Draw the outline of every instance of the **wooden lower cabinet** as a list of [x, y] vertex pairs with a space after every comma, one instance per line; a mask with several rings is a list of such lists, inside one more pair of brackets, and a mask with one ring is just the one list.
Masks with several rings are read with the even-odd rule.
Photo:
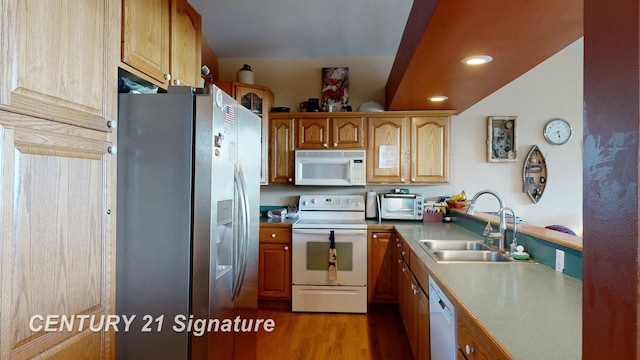
[[465, 310], [458, 307], [457, 320], [458, 360], [478, 360], [513, 359], [478, 323], [471, 318], [471, 315], [467, 314]]
[[402, 267], [402, 275], [400, 283], [399, 303], [399, 309], [402, 320], [414, 359], [418, 358], [417, 357], [417, 303], [414, 299], [414, 281], [409, 269], [406, 265]]
[[35, 357], [75, 359], [100, 359], [113, 357], [114, 332], [110, 331], [89, 331], [86, 326], [78, 332], [79, 323], [74, 321], [74, 331], [68, 331], [53, 324], [55, 331], [45, 331], [47, 316], [70, 317], [76, 315], [103, 316], [115, 313], [115, 156], [107, 152], [112, 134], [108, 133], [0, 111], [0, 179], [2, 234], [0, 242], [0, 266], [2, 295], [0, 305], [0, 359], [30, 359]]
[[430, 324], [429, 303], [429, 299], [427, 294], [421, 288], [419, 292], [416, 296], [418, 297], [417, 316], [417, 359], [430, 359]]
[[259, 265], [258, 288], [258, 295], [260, 299], [268, 299], [291, 300], [291, 225], [278, 225], [265, 224], [260, 226], [259, 247]]
[[368, 235], [369, 239], [368, 244], [369, 250], [368, 273], [368, 301], [375, 303], [390, 303], [397, 302], [398, 296], [398, 284], [397, 280], [398, 274], [396, 236], [394, 231], [370, 231]]
[[416, 360], [430, 359], [429, 302], [427, 294], [422, 289], [407, 264], [404, 261], [401, 267], [401, 272], [399, 286], [399, 299], [398, 301], [400, 313], [407, 337], [409, 341], [413, 357]]
[[[391, 230], [369, 230], [369, 255], [374, 257], [370, 262], [381, 264], [382, 252], [393, 250], [392, 262], [395, 268], [394, 277], [396, 285], [398, 308], [414, 359], [430, 359], [430, 323], [428, 289], [429, 270], [417, 254], [411, 250], [402, 237]], [[513, 358], [491, 334], [474, 318], [462, 304], [456, 302], [457, 314], [457, 324], [458, 360], [509, 360]], [[372, 284], [370, 275], [369, 283], [370, 288], [381, 282], [380, 279]], [[370, 298], [376, 299], [377, 292], [370, 292]], [[384, 269], [386, 265], [378, 265], [374, 268]]]

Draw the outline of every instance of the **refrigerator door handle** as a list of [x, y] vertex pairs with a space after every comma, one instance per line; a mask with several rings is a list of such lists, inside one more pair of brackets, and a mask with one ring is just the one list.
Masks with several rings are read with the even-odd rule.
[[238, 297], [243, 284], [245, 274], [247, 265], [248, 248], [250, 224], [249, 209], [249, 201], [247, 193], [246, 182], [241, 166], [236, 164], [234, 168], [234, 181], [238, 190], [239, 199], [239, 214], [241, 230], [239, 234], [238, 243], [239, 243], [238, 252], [236, 255], [238, 259], [238, 271], [234, 283], [232, 295], [234, 300]]

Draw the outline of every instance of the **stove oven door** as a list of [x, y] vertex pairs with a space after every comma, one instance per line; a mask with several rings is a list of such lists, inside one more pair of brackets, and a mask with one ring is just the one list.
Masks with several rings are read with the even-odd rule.
[[[292, 284], [297, 285], [334, 285], [357, 286], [366, 286], [367, 280], [367, 230], [343, 229], [293, 229], [292, 233]], [[334, 231], [337, 261], [337, 280], [329, 280], [330, 231]]]

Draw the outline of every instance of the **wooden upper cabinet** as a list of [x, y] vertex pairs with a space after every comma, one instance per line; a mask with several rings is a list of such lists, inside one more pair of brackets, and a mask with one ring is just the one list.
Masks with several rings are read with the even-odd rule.
[[365, 149], [364, 136], [365, 127], [364, 124], [364, 118], [360, 116], [361, 117], [344, 117], [331, 119], [331, 132], [332, 140], [331, 138], [330, 148], [341, 149]]
[[[3, 222], [0, 258], [0, 289], [0, 359], [27, 359], [36, 358], [59, 359], [114, 359], [115, 334], [114, 330], [91, 331], [85, 327], [82, 331], [47, 331], [40, 328], [38, 316], [57, 315], [70, 317], [80, 315], [100, 317], [115, 314], [115, 264], [116, 156], [109, 152], [115, 150], [117, 133], [113, 129], [117, 115], [117, 70], [119, 62], [121, 2], [108, 0], [76, 1], [58, 0], [38, 1], [5, 0], [0, 16], [0, 170], [1, 213]], [[35, 328], [30, 330], [29, 323], [33, 318]]]
[[405, 183], [406, 179], [405, 175], [406, 159], [408, 155], [407, 140], [407, 133], [408, 129], [406, 125], [407, 119], [405, 116], [397, 117], [387, 116], [389, 117], [377, 117], [368, 119], [367, 132], [367, 183]]
[[201, 72], [201, 15], [185, 0], [173, 0], [172, 13], [171, 67], [172, 85], [181, 85], [200, 86]]
[[281, 120], [270, 124], [270, 136], [279, 136], [271, 142], [270, 163], [269, 169], [280, 175], [270, 176], [270, 182], [290, 183], [294, 175], [294, 150], [322, 149], [366, 149], [367, 162], [366, 179], [367, 184], [424, 184], [447, 183], [449, 178], [450, 117], [453, 111], [406, 111], [402, 112], [356, 113], [271, 113], [271, 118]]
[[201, 16], [184, 0], [150, 0], [146, 1], [130, 0], [123, 0], [122, 17], [122, 42], [121, 67], [137, 76], [158, 86], [165, 89], [170, 85], [187, 85], [200, 86], [201, 40]]
[[295, 137], [295, 128], [294, 119], [291, 117], [274, 118], [273, 114], [270, 120], [269, 133], [269, 183], [293, 184], [294, 175]]
[[308, 117], [302, 116], [297, 119], [297, 136], [296, 149], [364, 149], [364, 118], [360, 116], [348, 117], [328, 117], [324, 116], [316, 117]]
[[296, 149], [327, 149], [329, 141], [329, 119], [325, 117], [321, 118], [305, 118], [301, 117], [301, 118], [296, 119], [297, 124], [296, 135], [297, 140], [296, 145]]
[[41, 2], [10, 0], [3, 2], [3, 10], [0, 15], [0, 27], [3, 39], [0, 43], [0, 108], [13, 112], [103, 131], [111, 131], [106, 122], [115, 119], [117, 115], [117, 70], [119, 45], [118, 18], [121, 3], [104, 0], [73, 2], [71, 7], [68, 1], [56, 0]]
[[438, 117], [413, 117], [410, 119], [411, 129], [411, 147], [410, 180], [413, 183], [444, 183], [449, 181], [449, 146], [450, 118], [446, 116]]
[[170, 58], [171, 0], [149, 0], [145, 1], [131, 0], [123, 0], [122, 15], [122, 62], [127, 65], [152, 79], [155, 84], [166, 88], [169, 84], [170, 76]]
[[450, 117], [453, 111], [426, 111], [424, 112], [399, 112], [395, 114], [391, 112], [373, 116], [368, 118], [367, 163], [367, 183], [410, 184], [448, 183], [449, 177]]
[[231, 81], [224, 81], [220, 82], [215, 82], [215, 85], [235, 99], [243, 106], [258, 116], [262, 119], [261, 154], [261, 176], [260, 181], [261, 185], [266, 185], [269, 181], [268, 147], [269, 141], [269, 110], [272, 106], [274, 97], [273, 93], [269, 88], [262, 86]]

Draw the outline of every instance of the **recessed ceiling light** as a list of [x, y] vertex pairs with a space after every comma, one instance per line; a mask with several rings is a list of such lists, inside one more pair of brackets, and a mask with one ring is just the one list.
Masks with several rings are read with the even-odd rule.
[[436, 102], [440, 102], [444, 101], [448, 99], [448, 97], [443, 95], [440, 95], [436, 96], [432, 96], [428, 98], [429, 101]]
[[492, 61], [494, 59], [490, 56], [486, 55], [473, 55], [475, 56], [470, 56], [465, 58], [460, 61], [463, 63], [469, 65], [478, 65], [487, 63]]

